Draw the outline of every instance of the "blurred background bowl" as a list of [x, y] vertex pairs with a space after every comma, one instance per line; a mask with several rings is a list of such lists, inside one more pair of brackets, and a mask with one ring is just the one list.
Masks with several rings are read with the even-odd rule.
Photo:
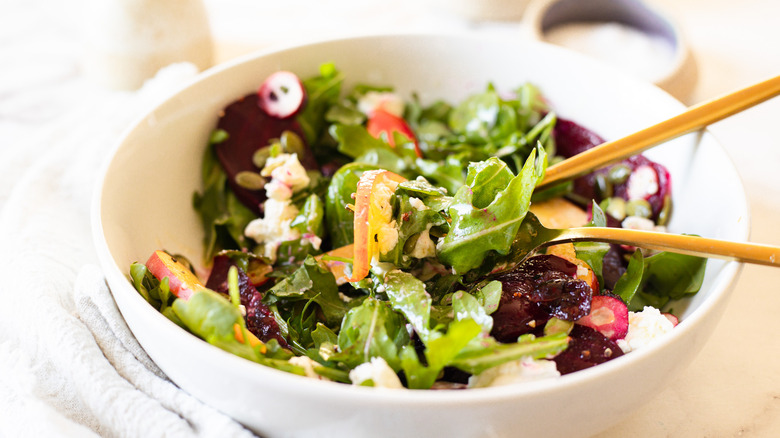
[[[742, 265], [710, 259], [701, 292], [675, 308], [682, 321], [672, 333], [653, 345], [593, 368], [554, 379], [513, 386], [459, 391], [388, 391], [313, 380], [271, 369], [228, 354], [187, 333], [149, 306], [130, 284], [128, 274], [130, 263], [143, 260], [160, 247], [199, 260], [202, 255], [200, 222], [191, 205], [192, 193], [200, 189], [200, 161], [221, 109], [230, 102], [255, 90], [267, 75], [282, 68], [304, 77], [315, 74], [321, 62], [333, 62], [345, 75], [345, 89], [359, 82], [392, 85], [405, 97], [416, 90], [424, 103], [439, 98], [455, 101], [483, 89], [490, 80], [499, 90], [509, 90], [528, 80], [539, 87], [559, 115], [578, 122], [610, 140], [679, 113], [684, 106], [658, 88], [571, 52], [547, 44], [500, 41], [466, 36], [398, 35], [342, 39], [254, 54], [207, 71], [193, 83], [152, 110], [121, 138], [111, 159], [106, 165], [93, 204], [93, 231], [99, 257], [113, 295], [127, 323], [150, 356], [178, 386], [264, 436], [496, 436], [588, 436], [608, 428], [645, 403], [694, 358], [718, 321]], [[746, 240], [749, 228], [747, 205], [740, 179], [721, 146], [708, 132], [684, 136], [647, 152], [648, 157], [667, 166], [672, 175], [675, 210], [669, 230], [732, 240]]]
[[[669, 56], [663, 59], [656, 57], [662, 65], [651, 66], [652, 72], [635, 72], [642, 78], [644, 73], [650, 74], [647, 78], [661, 88], [683, 101], [688, 101], [697, 82], [698, 74], [697, 65], [684, 34], [671, 15], [657, 6], [642, 0], [531, 0], [526, 9], [523, 18], [524, 29], [533, 40], [550, 41], [554, 31], [567, 26], [582, 24], [615, 25], [624, 26], [624, 29], [635, 30], [647, 37], [650, 44], [656, 41], [668, 46]], [[644, 55], [651, 59], [655, 54], [647, 51], [651, 48], [648, 44], [640, 45], [633, 41], [627, 41], [627, 35], [618, 34], [614, 32], [600, 39], [592, 37], [586, 41], [574, 42], [579, 46], [584, 43], [595, 44], [605, 43], [603, 48], [594, 47], [586, 48], [584, 52], [602, 54], [617, 65], [624, 64], [627, 69], [635, 68], [631, 64], [637, 61], [636, 57]], [[622, 57], [616, 53], [620, 43], [628, 44], [635, 43], [625, 49], [637, 51]]]

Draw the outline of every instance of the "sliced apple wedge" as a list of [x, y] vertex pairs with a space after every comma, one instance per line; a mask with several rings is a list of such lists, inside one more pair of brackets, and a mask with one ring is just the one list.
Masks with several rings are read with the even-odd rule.
[[185, 300], [189, 299], [193, 292], [205, 288], [201, 281], [185, 266], [165, 251], [160, 250], [156, 250], [146, 262], [146, 267], [157, 279], [162, 280], [167, 277], [170, 291], [177, 297]]
[[352, 259], [354, 255], [354, 244], [350, 244], [332, 250], [328, 252], [315, 257], [317, 260], [322, 262], [335, 277], [337, 285], [341, 285], [347, 283], [350, 277], [347, 273], [346, 270], [347, 263], [343, 261], [323, 259], [323, 256], [327, 256], [345, 259]]

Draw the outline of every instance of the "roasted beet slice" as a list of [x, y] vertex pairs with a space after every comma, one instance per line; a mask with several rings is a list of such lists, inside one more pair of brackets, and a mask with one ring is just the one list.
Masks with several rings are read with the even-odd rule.
[[577, 323], [592, 328], [613, 341], [624, 338], [628, 330], [629, 323], [628, 310], [627, 306], [619, 297], [611, 295], [600, 295], [592, 297], [591, 306], [591, 312], [586, 316], [577, 321]]
[[540, 305], [531, 301], [525, 297], [521, 296], [515, 296], [510, 293], [503, 293], [498, 308], [492, 315], [494, 322], [491, 334], [495, 339], [501, 342], [516, 342], [519, 336], [528, 333], [536, 332], [546, 324], [550, 317], [548, 313], [543, 310]]
[[569, 120], [558, 118], [554, 128], [553, 133], [556, 143], [557, 154], [567, 158], [576, 155], [585, 151], [604, 142], [604, 139], [591, 131], [576, 123]]
[[592, 291], [587, 282], [576, 278], [577, 269], [576, 265], [560, 257], [552, 255], [542, 255], [530, 258], [514, 269], [497, 275], [495, 279], [501, 281], [503, 290], [498, 309], [493, 313], [494, 327], [491, 333], [498, 340], [504, 342], [514, 342], [519, 335], [532, 332], [541, 327], [552, 317], [570, 321], [576, 321], [589, 313]]
[[576, 323], [569, 335], [571, 339], [566, 350], [559, 354], [554, 358], [558, 371], [562, 374], [567, 374], [594, 366], [608, 361], [624, 354], [617, 344], [592, 328], [584, 326]]
[[606, 253], [602, 261], [602, 278], [604, 281], [604, 288], [608, 290], [613, 290], [618, 280], [626, 272], [626, 263], [624, 257], [625, 251], [620, 245], [610, 244], [610, 248]]
[[[298, 123], [295, 118], [281, 119], [270, 116], [260, 108], [258, 93], [252, 93], [232, 103], [226, 107], [218, 122], [217, 128], [229, 133], [227, 139], [215, 145], [217, 157], [226, 173], [231, 188], [241, 202], [257, 214], [262, 214], [262, 204], [266, 199], [265, 189], [251, 190], [236, 184], [236, 175], [243, 171], [260, 172], [259, 168], [253, 164], [253, 156], [257, 150], [267, 147], [272, 139], [280, 138], [284, 131], [290, 131], [295, 133], [303, 139], [304, 135]], [[317, 169], [317, 163], [304, 142], [305, 153], [298, 157], [304, 167], [310, 170]]]
[[[632, 180], [630, 176], [621, 182], [609, 181], [610, 171], [617, 166], [623, 166], [633, 173], [639, 169], [645, 174], [647, 169], [652, 169], [656, 177], [655, 184], [657, 189], [643, 197], [650, 205], [652, 209], [652, 217], [656, 219], [664, 208], [667, 197], [671, 197], [671, 178], [667, 169], [662, 165], [652, 161], [641, 155], [636, 155], [614, 165], [603, 168], [593, 173], [574, 180], [573, 192], [585, 199], [593, 199], [600, 203], [608, 195], [612, 197], [619, 197], [629, 201], [629, 184]], [[606, 195], [601, 187], [606, 183], [610, 186]]]
[[[649, 202], [652, 208], [653, 217], [657, 218], [663, 209], [667, 198], [671, 193], [671, 183], [669, 171], [662, 165], [654, 162], [641, 155], [636, 155], [621, 162], [596, 171], [590, 174], [574, 180], [574, 193], [587, 200], [594, 199], [598, 202], [604, 199], [605, 195], [620, 197], [628, 201], [631, 176], [622, 181], [609, 181], [610, 170], [617, 166], [625, 166], [632, 174], [637, 173], [650, 174], [649, 169], [655, 174], [657, 189], [641, 197]], [[564, 119], [558, 119], [553, 134], [556, 141], [557, 154], [567, 158], [585, 151], [604, 142], [601, 137], [584, 127], [574, 122]], [[609, 186], [608, 193], [603, 193], [605, 180]]]
[[262, 341], [267, 342], [271, 339], [276, 339], [282, 347], [289, 348], [288, 343], [282, 335], [278, 324], [269, 308], [262, 302], [263, 294], [256, 289], [251, 283], [249, 276], [226, 255], [219, 255], [214, 258], [213, 267], [205, 287], [220, 293], [228, 294], [227, 277], [230, 266], [236, 266], [238, 270], [238, 283], [241, 303], [245, 308], [247, 329]]

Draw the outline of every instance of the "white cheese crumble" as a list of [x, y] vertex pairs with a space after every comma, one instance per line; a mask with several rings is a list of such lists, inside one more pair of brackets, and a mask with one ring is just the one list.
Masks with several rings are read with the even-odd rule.
[[428, 224], [426, 229], [420, 232], [420, 234], [416, 242], [413, 249], [409, 255], [415, 258], [420, 259], [436, 256], [436, 246], [430, 236], [430, 230], [433, 224]]
[[380, 254], [386, 254], [392, 250], [397, 245], [399, 236], [395, 219], [390, 222], [382, 225], [377, 231], [377, 241]]
[[374, 357], [368, 362], [359, 365], [349, 372], [349, 377], [353, 385], [360, 385], [366, 382], [373, 382], [373, 386], [379, 388], [400, 389], [404, 388], [397, 375], [382, 357]]
[[310, 181], [308, 175], [295, 154], [283, 154], [273, 157], [269, 157], [261, 172], [262, 176], [270, 176], [271, 180], [265, 187], [267, 198], [263, 205], [264, 209], [264, 217], [251, 221], [244, 230], [244, 234], [263, 246], [263, 255], [275, 262], [277, 248], [283, 241], [294, 240], [301, 238], [298, 230], [290, 228], [290, 223], [299, 214], [298, 208], [291, 204], [290, 199], [294, 193], [308, 186]]
[[621, 223], [622, 228], [638, 230], [649, 231], [653, 231], [656, 226], [654, 222], [650, 219], [639, 216], [627, 216]]
[[643, 165], [636, 168], [630, 175], [627, 185], [627, 194], [629, 201], [632, 200], [646, 199], [648, 197], [657, 193], [659, 189], [658, 177], [656, 172], [651, 166]]
[[542, 359], [536, 360], [530, 357], [525, 357], [519, 360], [512, 361], [487, 369], [478, 375], [474, 375], [469, 378], [468, 387], [472, 388], [511, 385], [530, 381], [556, 377], [561, 376], [554, 361]]
[[[650, 219], [638, 216], [627, 216], [621, 223], [621, 228], [648, 231], [666, 232], [666, 227], [661, 225], [657, 225]], [[636, 250], [636, 247], [628, 245], [620, 245], [628, 251], [632, 251]], [[644, 248], [642, 250], [645, 256], [652, 254], [654, 251]]]
[[426, 206], [421, 199], [414, 197], [410, 197], [409, 200], [410, 205], [414, 208], [419, 211], [424, 211], [429, 209], [430, 208]]
[[674, 328], [674, 324], [657, 309], [650, 306], [645, 306], [641, 312], [629, 312], [629, 326], [626, 338], [616, 341], [625, 354], [626, 353], [643, 347], [669, 332]]
[[320, 380], [330, 380], [325, 377], [317, 373], [314, 368], [323, 366], [318, 363], [310, 358], [306, 356], [295, 356], [288, 360], [289, 363], [300, 367], [304, 369], [305, 376], [310, 378], [314, 378]]
[[391, 200], [399, 183], [389, 180], [374, 186], [372, 196], [373, 204], [378, 210], [377, 219], [382, 223], [376, 231], [376, 237], [380, 254], [386, 254], [394, 248], [398, 242], [398, 230], [396, 221], [392, 219], [392, 207]]
[[386, 112], [394, 115], [398, 117], [402, 117], [405, 108], [405, 104], [402, 98], [397, 94], [390, 92], [385, 92], [369, 91], [358, 100], [358, 109], [363, 113], [369, 116], [377, 109], [381, 109]]
[[290, 154], [282, 153], [275, 157], [268, 158], [264, 167], [261, 172], [261, 176], [271, 176], [273, 181], [288, 186], [294, 193], [308, 186], [310, 179], [305, 169], [298, 159], [297, 154]]

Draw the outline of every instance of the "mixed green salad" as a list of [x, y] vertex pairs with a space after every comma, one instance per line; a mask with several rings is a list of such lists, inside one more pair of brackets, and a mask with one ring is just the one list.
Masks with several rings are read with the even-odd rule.
[[601, 137], [576, 123], [559, 117], [538, 88], [527, 82], [512, 90], [498, 90], [491, 84], [460, 102], [423, 102], [415, 95], [401, 96], [390, 86], [361, 84], [345, 90], [343, 75], [333, 64], [323, 64], [318, 75], [301, 80], [293, 72], [274, 72], [255, 91], [228, 105], [219, 116], [205, 152], [202, 168], [203, 186], [192, 200], [204, 226], [204, 269], [195, 269], [185, 256], [156, 250], [145, 263], [134, 263], [129, 272], [136, 290], [153, 306], [184, 329], [218, 347], [242, 357], [286, 372], [356, 385], [417, 389], [469, 388], [509, 384], [570, 373], [614, 359], [663, 335], [678, 324], [670, 306], [701, 288], [705, 259], [601, 243], [558, 244], [525, 259], [517, 244], [534, 220], [557, 228], [587, 225], [663, 229], [671, 214], [671, 179], [664, 166], [640, 155], [544, 191], [535, 190], [547, 166], [601, 143]]

